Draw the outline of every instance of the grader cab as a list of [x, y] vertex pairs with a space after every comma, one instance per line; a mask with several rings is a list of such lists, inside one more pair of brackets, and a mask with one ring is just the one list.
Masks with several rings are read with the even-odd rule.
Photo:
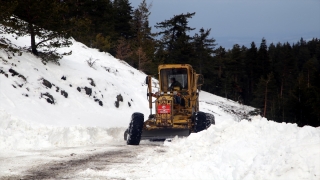
[[[158, 67], [159, 79], [159, 91], [155, 93], [152, 93], [151, 75], [146, 77], [146, 83], [148, 86], [148, 92], [147, 94], [149, 102], [150, 114], [147, 120], [144, 122], [144, 114], [136, 112], [132, 114], [130, 123], [128, 128], [124, 134], [124, 138], [127, 142], [128, 145], [139, 145], [141, 139], [157, 140], [170, 138], [187, 136], [191, 133], [195, 133], [203, 130], [207, 128], [212, 124], [214, 124], [214, 115], [199, 111], [199, 93], [204, 80], [202, 75], [196, 73], [192, 66], [187, 64], [169, 64], [167, 65], [161, 65]], [[155, 107], [153, 113], [153, 103]]]

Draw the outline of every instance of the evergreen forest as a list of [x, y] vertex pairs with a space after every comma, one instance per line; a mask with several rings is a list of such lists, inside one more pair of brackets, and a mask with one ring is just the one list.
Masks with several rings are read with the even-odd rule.
[[[198, 29], [189, 26], [188, 22], [192, 17], [197, 16], [195, 12], [178, 14], [169, 19], [158, 22], [153, 28], [149, 24], [152, 4], [147, 4], [145, 0], [141, 0], [140, 4], [135, 10], [128, 0], [0, 0], [0, 23], [4, 25], [0, 29], [0, 33], [14, 33], [17, 38], [27, 35], [31, 37], [28, 50], [45, 61], [52, 61], [58, 63], [60, 58], [73, 52], [57, 53], [56, 48], [69, 46], [72, 44], [71, 37], [89, 47], [98, 49], [102, 52], [107, 52], [116, 57], [125, 61], [132, 66], [148, 74], [157, 75], [157, 65], [168, 63], [179, 63], [190, 64], [205, 77], [205, 84], [201, 87], [205, 91], [257, 108], [262, 116], [277, 122], [296, 123], [300, 126], [308, 125], [316, 127], [320, 126], [320, 41], [319, 36], [309, 40], [302, 39], [292, 44], [285, 42], [272, 43], [268, 45], [267, 41], [262, 37], [260, 44], [251, 43], [250, 48], [235, 43], [230, 50], [219, 46], [211, 33], [211, 29]], [[0, 42], [0, 48], [11, 48], [6, 45]], [[192, 31], [197, 33], [191, 35]]]

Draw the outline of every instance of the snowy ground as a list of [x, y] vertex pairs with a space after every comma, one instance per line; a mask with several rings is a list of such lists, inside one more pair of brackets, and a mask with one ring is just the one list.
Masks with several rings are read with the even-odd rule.
[[[320, 129], [307, 126], [300, 128], [295, 124], [275, 123], [259, 116], [250, 116], [246, 114], [254, 109], [202, 91], [200, 95], [200, 109], [205, 112], [209, 112], [215, 115], [217, 124], [202, 132], [193, 134], [186, 138], [176, 138], [171, 141], [159, 142], [142, 141], [140, 146], [127, 146], [123, 140], [123, 133], [128, 124], [132, 113], [138, 111], [148, 115], [148, 106], [146, 95], [145, 75], [124, 62], [113, 57], [106, 53], [102, 53], [95, 49], [91, 49], [75, 41], [73, 46], [63, 50], [72, 50], [73, 54], [62, 59], [59, 66], [52, 64], [43, 65], [38, 58], [25, 51], [21, 56], [0, 50], [0, 74], [0, 179], [156, 179], [293, 179], [320, 179]], [[2, 35], [11, 41], [13, 45], [20, 46], [28, 45], [29, 41], [28, 37], [16, 40], [8, 35]], [[55, 100], [55, 104], [49, 104], [44, 97], [43, 93], [50, 93]], [[115, 97], [120, 94], [124, 97], [118, 109], [114, 105]], [[91, 58], [98, 59], [93, 68], [89, 67], [86, 61]], [[44, 79], [55, 85], [49, 88], [42, 84]], [[12, 76], [10, 69], [14, 70], [24, 77]], [[85, 87], [93, 89], [90, 96], [85, 93]], [[69, 93], [67, 98], [61, 95], [61, 89]], [[91, 85], [89, 78], [94, 79], [95, 86]], [[98, 105], [100, 100], [104, 106]], [[66, 80], [61, 79], [65, 75]], [[79, 86], [81, 93], [77, 90]]]

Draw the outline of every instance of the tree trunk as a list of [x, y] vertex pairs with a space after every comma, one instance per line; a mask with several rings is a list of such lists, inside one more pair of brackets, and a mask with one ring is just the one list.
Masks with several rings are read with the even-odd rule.
[[141, 64], [140, 55], [141, 51], [140, 53], [141, 49], [140, 48], [142, 47], [139, 47], [138, 54], [138, 62], [139, 60], [138, 65], [138, 69], [141, 70]]
[[227, 89], [226, 91], [227, 86], [226, 88], [226, 82], [224, 83], [225, 87], [224, 89], [225, 91], [225, 98], [227, 98], [228, 100], [227, 93]]
[[250, 76], [251, 74], [250, 81], [250, 88], [251, 92], [250, 90], [250, 97], [251, 95], [254, 91], [254, 81], [253, 76], [253, 72], [251, 69]]
[[308, 81], [307, 86], [309, 89], [310, 86], [310, 84], [309, 81], [310, 83], [309, 78], [310, 80], [309, 70], [308, 71]]
[[37, 56], [38, 56], [38, 52], [36, 47], [35, 38], [35, 34], [34, 30], [33, 25], [29, 23], [29, 29], [31, 37], [31, 49], [33, 54]]
[[284, 80], [284, 78], [282, 78], [280, 90], [280, 98], [282, 98], [283, 94]]
[[266, 117], [267, 103], [267, 99], [268, 85], [268, 80], [266, 83], [265, 96], [264, 110], [264, 117]]
[[268, 75], [266, 82], [265, 96], [264, 109], [264, 117], [266, 117], [267, 107], [267, 102], [268, 98], [267, 100], [268, 96], [268, 84], [271, 80], [271, 75]]

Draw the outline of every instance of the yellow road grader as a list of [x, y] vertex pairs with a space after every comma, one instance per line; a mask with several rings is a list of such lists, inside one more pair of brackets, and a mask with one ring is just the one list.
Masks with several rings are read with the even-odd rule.
[[[147, 94], [149, 102], [150, 114], [147, 120], [144, 122], [144, 114], [136, 112], [132, 114], [129, 126], [124, 133], [124, 140], [126, 140], [128, 145], [139, 145], [141, 139], [158, 140], [162, 140], [170, 138], [188, 136], [192, 133], [199, 132], [208, 128], [211, 124], [215, 124], [215, 120], [213, 115], [199, 111], [199, 93], [204, 80], [202, 75], [196, 73], [192, 66], [187, 64], [168, 64], [164, 65], [159, 65], [158, 69], [159, 79], [159, 91], [155, 93], [152, 93], [152, 78], [149, 74], [146, 78], [146, 83], [148, 86], [148, 92]], [[155, 105], [155, 112], [153, 112], [153, 102]], [[154, 96], [155, 101], [152, 100]]]

